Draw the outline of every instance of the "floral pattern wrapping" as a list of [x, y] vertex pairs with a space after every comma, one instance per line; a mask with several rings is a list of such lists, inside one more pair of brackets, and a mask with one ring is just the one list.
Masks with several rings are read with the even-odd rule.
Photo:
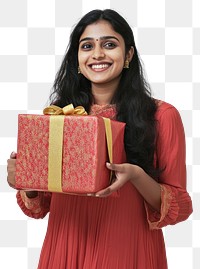
[[[90, 116], [66, 116], [64, 119], [64, 125], [62, 171], [62, 192], [81, 193], [95, 192], [104, 188], [109, 184], [109, 177], [110, 173], [105, 164], [108, 159], [104, 122], [102, 117]], [[16, 188], [48, 191], [48, 173], [49, 129], [49, 122], [50, 116], [38, 115], [19, 115], [18, 150], [16, 169]], [[124, 129], [125, 124], [115, 121], [111, 121], [113, 145], [113, 162], [118, 163], [125, 161], [125, 156], [123, 143]]]

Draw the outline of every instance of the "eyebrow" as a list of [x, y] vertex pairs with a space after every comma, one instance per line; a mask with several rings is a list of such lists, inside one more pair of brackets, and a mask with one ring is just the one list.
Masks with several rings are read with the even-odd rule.
[[88, 41], [96, 39], [104, 40], [109, 39], [116, 39], [119, 43], [119, 39], [117, 37], [113, 36], [103, 36], [98, 38], [86, 37], [84, 38], [79, 41], [79, 44], [84, 41]]

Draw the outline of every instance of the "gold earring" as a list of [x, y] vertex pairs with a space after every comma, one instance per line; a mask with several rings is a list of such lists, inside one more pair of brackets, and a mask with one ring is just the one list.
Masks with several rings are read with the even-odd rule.
[[78, 74], [81, 74], [81, 71], [79, 65], [78, 68]]
[[127, 59], [124, 64], [124, 69], [128, 69], [129, 67], [129, 60]]

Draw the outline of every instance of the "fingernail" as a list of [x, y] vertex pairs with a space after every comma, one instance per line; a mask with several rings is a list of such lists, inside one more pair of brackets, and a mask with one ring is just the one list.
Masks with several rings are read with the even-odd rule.
[[14, 157], [16, 153], [14, 151], [11, 153], [11, 157]]

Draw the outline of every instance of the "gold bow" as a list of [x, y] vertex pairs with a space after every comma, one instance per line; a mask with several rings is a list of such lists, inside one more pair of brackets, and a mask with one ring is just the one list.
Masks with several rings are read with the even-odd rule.
[[58, 107], [60, 106], [52, 105], [47, 107], [43, 110], [43, 114], [46, 115], [87, 115], [87, 113], [84, 108], [85, 107], [79, 106], [78, 105], [75, 109], [73, 105], [74, 104], [70, 104], [62, 108]]

